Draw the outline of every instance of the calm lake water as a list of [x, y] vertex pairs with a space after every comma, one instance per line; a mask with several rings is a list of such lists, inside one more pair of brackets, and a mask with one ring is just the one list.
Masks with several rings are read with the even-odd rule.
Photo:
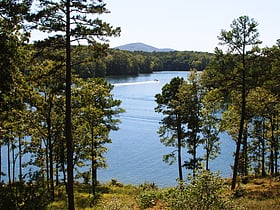
[[[114, 98], [122, 100], [122, 107], [127, 111], [119, 116], [122, 122], [119, 126], [120, 129], [111, 133], [112, 144], [108, 144], [109, 151], [106, 155], [107, 159], [108, 168], [98, 170], [98, 178], [100, 182], [109, 182], [113, 177], [124, 184], [133, 184], [137, 185], [145, 182], [154, 183], [161, 187], [174, 186], [177, 184], [176, 180], [178, 176], [178, 171], [177, 164], [169, 165], [161, 160], [163, 155], [172, 152], [175, 148], [166, 147], [160, 143], [157, 131], [160, 125], [159, 123], [162, 116], [154, 111], [156, 104], [154, 95], [161, 92], [161, 88], [173, 78], [177, 76], [187, 78], [188, 72], [177, 72], [158, 72], [151, 74], [142, 74], [136, 77], [120, 77], [108, 78], [108, 81], [115, 85], [113, 92]], [[223, 177], [231, 177], [231, 166], [233, 163], [233, 159], [232, 155], [235, 148], [235, 144], [227, 134], [220, 134], [221, 142], [221, 153], [219, 157], [209, 163], [211, 171], [220, 171]], [[4, 155], [2, 161], [2, 170], [7, 172], [6, 148], [2, 146], [2, 154]], [[188, 158], [186, 151], [182, 151], [184, 160]], [[184, 169], [184, 178], [191, 172]], [[24, 162], [29, 160], [30, 156], [25, 155]], [[7, 181], [7, 176], [2, 176], [3, 181]], [[28, 169], [24, 169], [23, 173], [28, 173]], [[202, 150], [197, 153], [203, 154]]]
[[[107, 158], [108, 168], [99, 170], [98, 177], [101, 182], [107, 182], [114, 178], [123, 183], [128, 184], [140, 184], [146, 182], [155, 182], [159, 187], [173, 186], [177, 184], [176, 180], [178, 176], [178, 171], [176, 163], [170, 166], [162, 161], [163, 155], [172, 152], [174, 148], [164, 146], [160, 142], [157, 132], [159, 125], [162, 116], [154, 111], [156, 104], [154, 95], [161, 92], [161, 88], [174, 77], [178, 76], [187, 78], [188, 72], [168, 71], [170, 72], [158, 72], [151, 74], [142, 74], [136, 77], [120, 77], [108, 78], [109, 82], [115, 85], [113, 92], [116, 99], [122, 100], [122, 107], [127, 111], [119, 116], [122, 122], [119, 126], [119, 130], [111, 133], [112, 144], [108, 144], [109, 151], [106, 155]], [[232, 153], [236, 146], [229, 136], [224, 134], [220, 134], [221, 142], [221, 155], [210, 163], [210, 169], [213, 171], [220, 171], [223, 177], [227, 177], [231, 176], [231, 165], [233, 161]], [[184, 175], [185, 177], [191, 172], [184, 169]], [[187, 152], [183, 152], [184, 159], [188, 158]], [[203, 155], [203, 150], [199, 152]]]

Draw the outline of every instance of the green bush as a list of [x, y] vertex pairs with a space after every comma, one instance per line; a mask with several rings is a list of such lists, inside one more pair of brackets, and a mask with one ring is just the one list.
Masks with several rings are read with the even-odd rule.
[[145, 209], [153, 206], [156, 204], [156, 200], [158, 199], [158, 191], [153, 191], [147, 190], [149, 191], [142, 191], [140, 195], [138, 200], [139, 204], [139, 206], [141, 209]]
[[23, 184], [19, 183], [14, 183], [13, 185], [9, 186], [1, 186], [0, 189], [0, 210], [9, 209], [18, 210], [16, 209], [25, 210], [30, 210], [45, 209], [45, 208], [50, 202], [51, 201], [50, 196], [45, 186], [39, 185], [34, 185], [30, 183]]
[[185, 209], [186, 210], [190, 209], [203, 210], [231, 209], [230, 203], [225, 194], [225, 187], [223, 179], [216, 173], [212, 173], [208, 171], [203, 171], [198, 173], [195, 178], [189, 178], [188, 181], [189, 184], [185, 185], [180, 185], [177, 187], [166, 190], [164, 196], [166, 201], [172, 209], [179, 210]]

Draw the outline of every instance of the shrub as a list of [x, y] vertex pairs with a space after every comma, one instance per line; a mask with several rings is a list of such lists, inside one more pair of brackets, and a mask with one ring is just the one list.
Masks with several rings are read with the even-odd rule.
[[0, 209], [15, 209], [28, 210], [43, 209], [49, 204], [51, 200], [48, 192], [45, 187], [46, 186], [40, 185], [36, 185], [29, 183], [24, 184], [18, 183], [13, 183], [13, 185], [9, 186], [4, 186], [0, 187]]
[[144, 182], [144, 183], [139, 185], [139, 188], [142, 190], [158, 190], [158, 186], [153, 182], [152, 183]]
[[185, 185], [180, 185], [175, 188], [171, 188], [165, 192], [165, 196], [166, 200], [171, 208], [176, 210], [187, 209], [207, 210], [226, 209], [231, 209], [229, 200], [224, 196], [225, 192], [225, 187], [223, 179], [216, 173], [212, 173], [208, 171], [199, 172], [195, 178], [189, 178], [189, 184]]
[[156, 191], [142, 191], [139, 197], [138, 203], [139, 201], [139, 206], [141, 209], [145, 209], [153, 206], [156, 204], [156, 200], [158, 199], [158, 192]]

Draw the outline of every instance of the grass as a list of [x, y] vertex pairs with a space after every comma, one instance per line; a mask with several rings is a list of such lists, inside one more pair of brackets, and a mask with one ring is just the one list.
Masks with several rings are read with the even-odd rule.
[[[119, 183], [116, 184], [109, 183], [102, 185], [97, 187], [97, 192], [95, 196], [91, 195], [89, 187], [85, 185], [81, 184], [75, 184], [75, 195], [74, 193], [75, 200], [75, 210], [90, 210], [94, 209], [95, 210], [115, 210], [119, 209], [123, 210], [128, 209], [139, 209], [136, 198], [139, 193], [139, 188], [135, 186], [131, 185], [123, 185]], [[48, 205], [47, 210], [62, 210], [67, 209], [67, 202], [66, 195], [61, 195], [56, 197], [55, 201]]]
[[[151, 199], [150, 208], [145, 208], [149, 210], [155, 210], [168, 209], [168, 203], [164, 200], [162, 196], [167, 189], [159, 189], [155, 186], [146, 183], [140, 186], [126, 185], [114, 181], [109, 183], [98, 186], [97, 190], [97, 194], [94, 198], [89, 192], [89, 188], [87, 186], [80, 184], [75, 185], [75, 202], [76, 210], [129, 210], [140, 210], [139, 199], [143, 191], [152, 192], [150, 191], [156, 192], [157, 196], [152, 198]], [[276, 210], [280, 210], [280, 180], [262, 179], [252, 179], [246, 184], [242, 184], [240, 183], [235, 191], [231, 191], [229, 190], [226, 196], [233, 198], [232, 201], [236, 209], [257, 210], [265, 210], [269, 209]], [[50, 210], [62, 210], [67, 209], [67, 202], [66, 195], [62, 194], [63, 189], [56, 189], [56, 200], [49, 205], [47, 209]]]
[[244, 209], [249, 210], [280, 210], [280, 181], [276, 179], [262, 178], [264, 179], [253, 179], [248, 182], [250, 183], [244, 184], [240, 184], [240, 185], [235, 192], [239, 192], [238, 191], [242, 192], [240, 197], [235, 199], [234, 200], [235, 203], [240, 205], [244, 207]]

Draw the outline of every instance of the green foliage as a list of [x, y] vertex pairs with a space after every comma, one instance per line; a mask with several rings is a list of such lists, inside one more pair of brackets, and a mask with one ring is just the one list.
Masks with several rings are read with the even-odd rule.
[[220, 145], [221, 143], [218, 135], [220, 131], [219, 127], [219, 123], [218, 112], [220, 109], [222, 102], [221, 104], [221, 99], [218, 98], [217, 92], [214, 88], [213, 90], [209, 90], [202, 94], [202, 100], [201, 98], [202, 106], [201, 111], [200, 111], [203, 121], [202, 119], [201, 131], [203, 135], [202, 139], [205, 151], [204, 160], [205, 158], [206, 166], [206, 170], [209, 170], [209, 161], [216, 158], [220, 153]]
[[118, 125], [120, 120], [113, 117], [125, 111], [120, 107], [121, 101], [113, 98], [113, 94], [111, 92], [114, 86], [108, 84], [106, 80], [96, 78], [94, 79], [88, 79], [85, 81], [81, 79], [76, 79], [75, 84], [73, 87], [73, 133], [75, 149], [74, 151], [77, 158], [74, 160], [77, 168], [82, 168], [91, 172], [90, 179], [91, 177], [93, 188], [97, 181], [97, 169], [106, 167], [106, 159], [103, 154], [107, 152], [107, 149], [104, 145], [112, 142], [108, 134], [113, 130], [118, 130]]
[[[158, 131], [160, 138], [160, 140], [165, 146], [174, 147], [174, 151], [163, 156], [163, 161], [173, 164], [178, 157], [179, 179], [182, 180], [181, 171], [181, 167], [183, 166], [193, 171], [193, 176], [195, 170], [201, 167], [201, 162], [204, 158], [197, 156], [197, 148], [202, 145], [204, 146], [206, 153], [205, 157], [206, 163], [206, 169], [208, 169], [209, 161], [217, 156], [219, 152], [219, 140], [218, 136], [219, 132], [218, 127], [218, 120], [215, 115], [219, 109], [221, 101], [213, 102], [217, 98], [215, 91], [207, 91], [202, 85], [200, 73], [192, 70], [187, 81], [182, 78], [175, 77], [162, 88], [162, 93], [155, 96], [158, 105], [155, 109], [156, 112], [163, 113], [164, 118], [161, 121], [161, 125]], [[181, 164], [181, 148], [187, 148], [187, 153], [191, 155], [191, 157], [185, 161], [184, 165]]]
[[[162, 89], [162, 94], [155, 94], [156, 101], [158, 105], [155, 109], [155, 112], [162, 113], [164, 117], [161, 121], [161, 125], [158, 131], [160, 137], [160, 141], [166, 146], [173, 147], [176, 149], [172, 153], [164, 156], [164, 160], [172, 164], [176, 157], [178, 162], [179, 179], [181, 180], [183, 179], [182, 170], [182, 165], [181, 150], [184, 146], [184, 139], [185, 135], [184, 131], [185, 113], [181, 111], [179, 106], [180, 102], [178, 99], [178, 94], [180, 86], [185, 82], [183, 78], [176, 77], [171, 79], [170, 83], [165, 84]], [[170, 157], [173, 158], [170, 162]], [[174, 154], [177, 153], [177, 156]]]
[[158, 194], [160, 194], [156, 191], [149, 191], [143, 190], [145, 191], [142, 191], [139, 197], [138, 201], [140, 209], [144, 209], [149, 208], [155, 206], [156, 202], [158, 198]]
[[247, 98], [249, 91], [259, 85], [260, 85], [256, 79], [256, 75], [261, 75], [262, 68], [259, 68], [257, 64], [259, 50], [258, 46], [261, 42], [259, 39], [259, 35], [257, 27], [258, 23], [253, 19], [251, 19], [247, 16], [242, 16], [232, 21], [231, 30], [227, 31], [222, 29], [220, 36], [218, 37], [221, 45], [225, 45], [228, 50], [224, 55], [223, 51], [216, 48], [214, 58], [207, 71], [209, 78], [207, 84], [209, 88], [212, 87], [216, 88], [221, 91], [225, 98], [228, 98], [229, 106], [225, 108], [231, 108], [237, 120], [232, 120], [230, 110], [228, 113], [227, 117], [230, 121], [228, 128], [234, 127], [236, 128], [232, 133], [236, 142], [235, 158], [234, 161], [233, 170], [232, 189], [234, 189], [236, 185], [237, 174], [240, 167], [244, 169], [243, 171], [245, 176], [248, 175], [248, 153], [247, 155], [248, 141], [247, 139], [248, 135], [247, 131], [248, 129], [247, 125], [250, 118], [247, 108]]
[[216, 173], [212, 173], [208, 171], [203, 171], [198, 173], [195, 178], [189, 178], [189, 182], [186, 186], [181, 184], [175, 188], [171, 188], [165, 191], [165, 197], [166, 201], [172, 209], [177, 209], [179, 210], [183, 209], [190, 210], [194, 209], [203, 210], [232, 209], [229, 200], [225, 197], [226, 188], [223, 179]]
[[185, 133], [185, 144], [187, 148], [187, 152], [192, 156], [187, 160], [185, 160], [184, 166], [188, 169], [192, 170], [194, 175], [195, 170], [200, 167], [202, 158], [197, 156], [197, 148], [203, 143], [202, 139], [199, 134], [201, 133], [202, 122], [203, 120], [201, 114], [202, 105], [201, 101], [202, 93], [202, 89], [201, 84], [199, 80], [199, 75], [196, 71], [192, 71], [189, 76], [187, 81], [180, 86], [178, 94], [178, 106], [181, 111], [184, 115]]
[[[151, 73], [157, 71], [172, 71], [176, 70], [185, 71], [189, 71], [193, 69], [200, 71], [204, 70], [209, 63], [212, 55], [209, 53], [187, 51], [183, 52], [154, 52], [150, 53], [146, 52], [137, 52], [124, 51], [115, 49], [111, 49], [106, 51], [107, 55], [102, 57], [101, 60], [99, 55], [94, 56], [95, 60], [93, 60], [85, 65], [83, 64], [79, 64], [74, 67], [75, 71], [80, 77], [84, 78], [100, 76], [127, 75], [137, 75], [141, 73]], [[93, 57], [92, 52], [93, 53], [91, 49], [87, 50], [86, 46], [81, 46], [83, 53], [76, 56], [78, 60], [85, 57]]]
[[44, 185], [35, 185], [30, 183], [26, 184], [15, 183], [11, 186], [4, 186], [0, 187], [0, 209], [2, 210], [6, 209], [21, 210], [28, 210], [45, 209], [47, 205], [51, 202], [50, 196]]
[[113, 179], [112, 177], [110, 184], [110, 185], [115, 186], [123, 187], [122, 186], [124, 185], [121, 183], [116, 179]]
[[148, 190], [158, 190], [158, 185], [157, 187], [156, 183], [152, 183], [144, 182], [144, 183], [139, 185], [139, 187], [140, 189], [145, 191]]
[[138, 200], [138, 204], [140, 209], [144, 209], [149, 208], [155, 206], [157, 202], [160, 198], [160, 192], [157, 185], [154, 183], [150, 183], [146, 182], [144, 183], [139, 185], [140, 195], [139, 193]]

